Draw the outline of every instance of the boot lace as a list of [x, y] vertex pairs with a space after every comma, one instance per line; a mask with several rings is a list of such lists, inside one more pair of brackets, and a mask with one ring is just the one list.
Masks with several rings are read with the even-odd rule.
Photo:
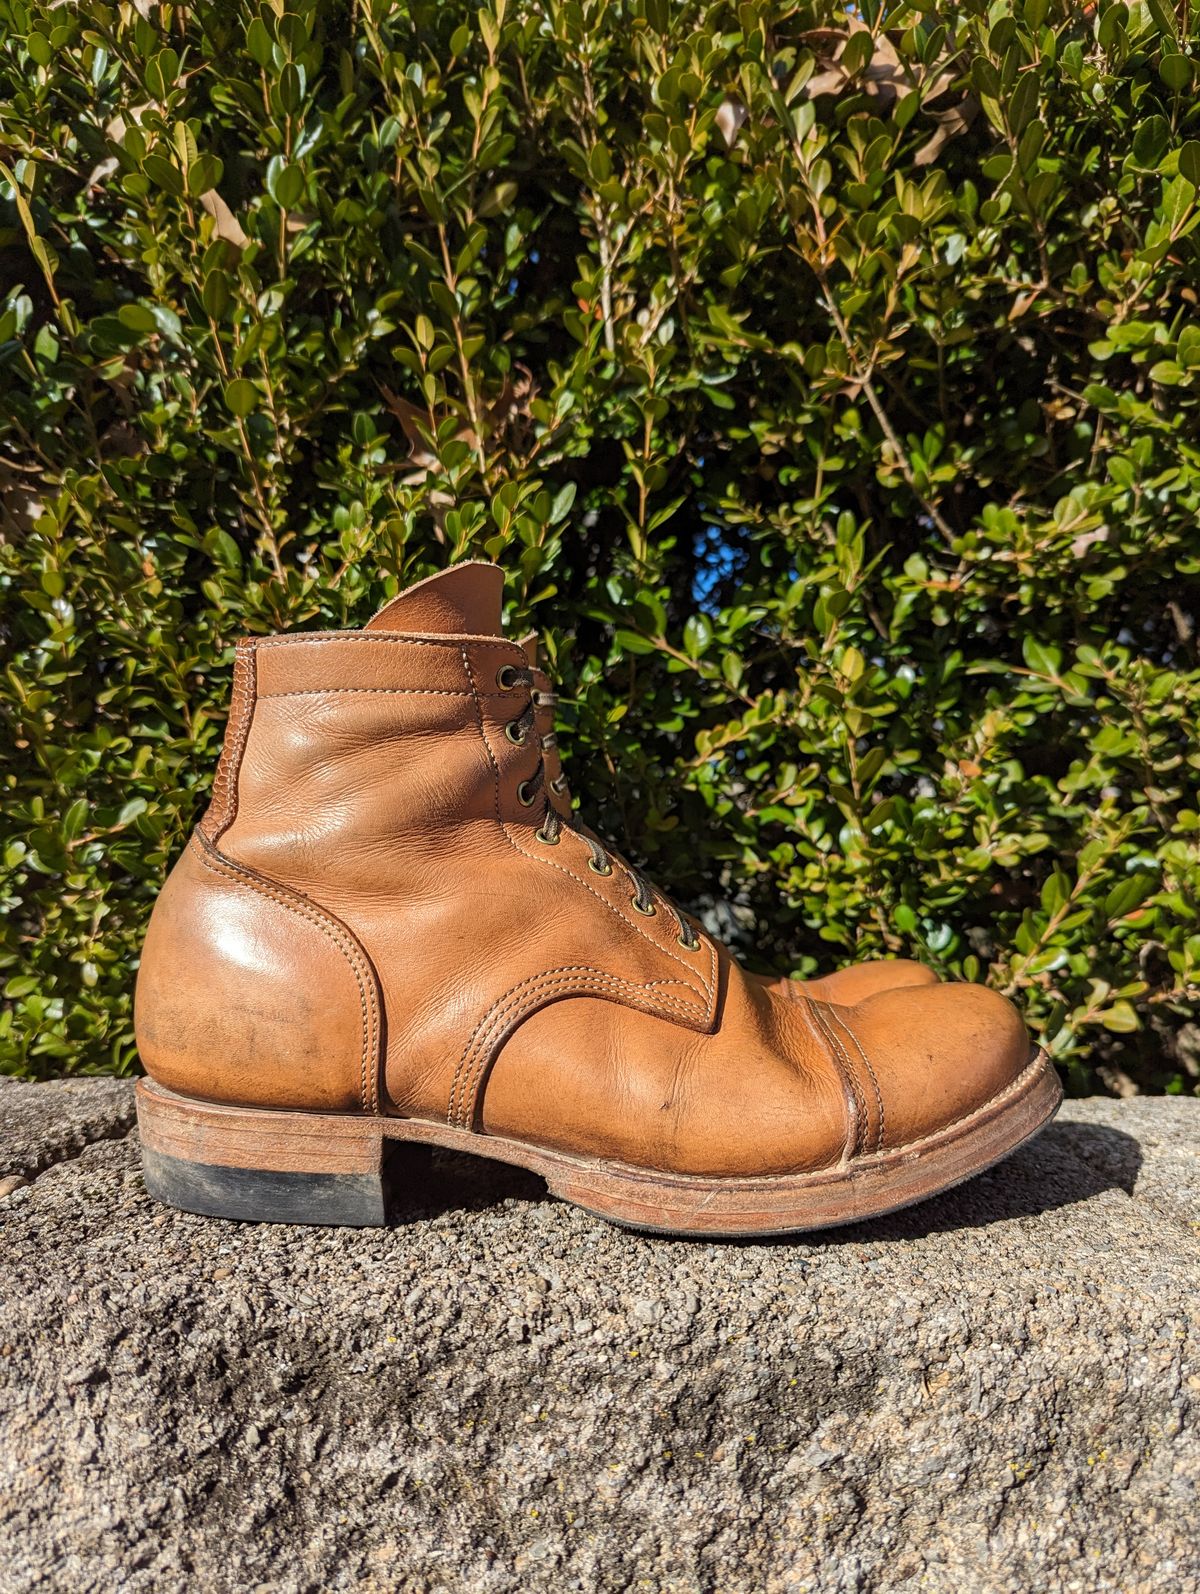
[[[588, 867], [599, 876], [611, 876], [616, 863], [633, 885], [632, 907], [644, 916], [653, 917], [657, 911], [654, 889], [646, 878], [624, 859], [611, 853], [586, 827], [563, 817], [547, 798], [545, 770], [541, 752], [554, 741], [552, 735], [539, 738], [539, 760], [534, 774], [520, 783], [517, 790], [518, 801], [525, 807], [533, 807], [541, 796], [542, 810], [534, 838], [546, 845], [557, 845], [564, 830], [569, 830], [583, 840], [589, 849]], [[532, 670], [506, 663], [497, 674], [497, 684], [505, 691], [525, 687], [529, 694], [521, 712], [504, 727], [507, 739], [516, 745], [524, 745], [535, 728], [538, 696], [534, 688]], [[660, 893], [661, 899], [676, 921], [679, 942], [686, 950], [695, 951], [701, 945], [695, 929], [676, 905]], [[565, 779], [554, 783], [556, 793], [566, 788]]]

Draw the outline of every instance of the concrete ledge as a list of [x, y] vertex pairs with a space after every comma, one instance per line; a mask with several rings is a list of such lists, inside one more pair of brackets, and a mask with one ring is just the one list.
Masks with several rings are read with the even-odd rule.
[[1072, 1102], [1035, 1144], [958, 1192], [871, 1226], [785, 1244], [698, 1244], [626, 1234], [545, 1198], [537, 1181], [477, 1159], [437, 1158], [391, 1229], [356, 1231], [248, 1226], [159, 1210], [141, 1188], [129, 1084], [82, 1080], [54, 1085], [0, 1084], [0, 1347], [0, 1589], [88, 1591], [561, 1590], [761, 1591], [1200, 1590], [1200, 1101]]

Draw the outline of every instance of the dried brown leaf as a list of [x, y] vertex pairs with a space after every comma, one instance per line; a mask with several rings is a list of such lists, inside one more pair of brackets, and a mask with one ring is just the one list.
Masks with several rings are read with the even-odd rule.
[[238, 220], [220, 194], [215, 190], [209, 190], [200, 196], [200, 202], [205, 211], [213, 218], [217, 237], [242, 249], [250, 240]]

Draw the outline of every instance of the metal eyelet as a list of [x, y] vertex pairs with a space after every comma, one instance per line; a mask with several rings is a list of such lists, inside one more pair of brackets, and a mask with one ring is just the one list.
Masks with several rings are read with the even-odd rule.
[[700, 950], [701, 943], [699, 939], [688, 940], [681, 935], [677, 937], [677, 939], [682, 948], [689, 952], [695, 952]]
[[603, 866], [598, 865], [593, 857], [589, 857], [587, 864], [588, 868], [594, 873], [603, 877], [610, 876], [613, 872], [611, 864], [607, 864]]
[[516, 667], [511, 664], [504, 664], [496, 673], [496, 685], [503, 691], [509, 691], [514, 690], [517, 684], [516, 673]]
[[505, 729], [506, 738], [514, 745], [523, 746], [526, 740], [526, 732], [518, 726], [518, 721], [507, 722]]
[[646, 917], [653, 917], [657, 915], [657, 909], [653, 903], [647, 908], [642, 907], [636, 898], [631, 898], [631, 903], [637, 912]]
[[550, 784], [551, 788], [555, 795], [560, 795], [564, 794], [567, 788], [567, 781], [564, 776], [554, 777]]
[[530, 782], [526, 781], [522, 781], [517, 788], [517, 796], [519, 803], [523, 806], [528, 807], [532, 805], [535, 800], [535, 793], [530, 791]]
[[534, 832], [534, 839], [545, 845], [551, 846], [555, 846], [559, 844], [560, 837], [556, 836], [552, 838], [545, 834], [543, 830], [540, 828]]

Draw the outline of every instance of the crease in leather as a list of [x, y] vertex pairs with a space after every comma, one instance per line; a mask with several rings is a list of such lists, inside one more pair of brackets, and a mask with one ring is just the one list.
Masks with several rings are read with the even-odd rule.
[[383, 1012], [377, 976], [365, 951], [351, 931], [334, 915], [317, 903], [281, 883], [262, 876], [229, 858], [202, 834], [197, 833], [199, 860], [207, 869], [315, 924], [340, 952], [350, 970], [359, 991], [362, 1016], [362, 1032], [360, 1058], [360, 1098], [365, 1114], [379, 1114], [379, 1079], [381, 1071]]

